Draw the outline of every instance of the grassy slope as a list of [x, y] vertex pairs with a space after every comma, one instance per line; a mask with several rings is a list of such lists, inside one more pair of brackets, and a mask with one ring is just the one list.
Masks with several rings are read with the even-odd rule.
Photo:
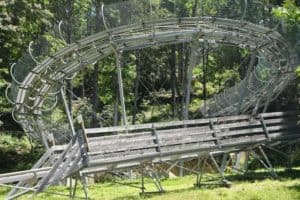
[[[202, 188], [200, 189], [192, 187], [196, 177], [192, 176], [162, 181], [164, 188], [167, 192], [163, 194], [148, 195], [143, 197], [139, 196], [140, 189], [138, 189], [113, 183], [97, 184], [89, 187], [89, 195], [91, 199], [102, 200], [137, 200], [141, 199], [162, 200], [211, 200], [282, 200], [296, 200], [300, 199], [300, 170], [296, 170], [291, 173], [281, 172], [279, 174], [281, 178], [278, 180], [274, 180], [267, 178], [265, 173], [257, 173], [245, 179], [244, 176], [235, 176], [229, 177], [229, 180], [233, 180], [233, 185], [229, 188], [216, 187], [212, 188]], [[44, 194], [40, 194], [33, 199], [38, 200], [58, 200], [69, 199], [68, 197], [64, 197], [51, 194]], [[52, 187], [49, 191], [68, 194], [67, 187]], [[3, 199], [5, 194], [9, 190], [0, 186], [0, 199]], [[146, 185], [147, 191], [155, 191], [155, 190], [149, 179]], [[76, 195], [81, 196], [84, 195], [80, 189]], [[30, 199], [30, 196], [20, 198], [23, 199]], [[138, 180], [136, 180], [135, 184], [138, 184]]]

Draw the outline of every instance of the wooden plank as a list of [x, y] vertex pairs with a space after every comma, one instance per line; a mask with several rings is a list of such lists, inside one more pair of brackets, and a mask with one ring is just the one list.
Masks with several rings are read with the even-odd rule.
[[[145, 133], [134, 133], [126, 135], [117, 135], [104, 137], [90, 138], [89, 137], [90, 142], [91, 140], [90, 145], [94, 142], [98, 144], [104, 145], [107, 143], [111, 144], [114, 143], [114, 142], [111, 141], [115, 141], [115, 143], [122, 142], [127, 142], [131, 140], [136, 140], [137, 143], [141, 140], [151, 140], [155, 139], [153, 135], [152, 136], [150, 131]], [[160, 140], [163, 140], [175, 137], [186, 136], [197, 134], [200, 138], [201, 135], [212, 131], [208, 128], [202, 129], [203, 128], [194, 127], [192, 128], [175, 129], [169, 130], [160, 130], [156, 132], [159, 136]]]
[[151, 135], [151, 131], [145, 131], [147, 132], [134, 133], [126, 134], [112, 135], [104, 136], [92, 137], [88, 137], [89, 143], [98, 142], [104, 142], [113, 140], [120, 141], [127, 141], [133, 139], [153, 139], [153, 136]]
[[[217, 129], [228, 129], [237, 128], [239, 129], [244, 127], [261, 126], [261, 122], [259, 120], [256, 120], [252, 121], [244, 121], [236, 122], [225, 124], [214, 124], [214, 127]], [[265, 124], [270, 125], [280, 123], [286, 123], [286, 122], [291, 120], [295, 118], [277, 118], [273, 119], [266, 118], [268, 119], [264, 119]]]
[[40, 178], [44, 176], [48, 173], [51, 168], [49, 167], [44, 167], [46, 168], [41, 168], [29, 170], [16, 172], [4, 174], [0, 174], [0, 183], [2, 184], [11, 183], [15, 182], [28, 180], [36, 178]]
[[103, 146], [99, 146], [97, 149], [97, 146], [90, 147], [90, 152], [94, 154], [98, 154], [112, 152], [128, 151], [140, 149], [155, 148], [156, 148], [159, 146], [152, 141], [154, 140], [147, 140], [145, 141], [140, 141], [140, 143], [138, 144], [134, 141], [128, 142], [127, 144], [121, 143], [115, 143], [112, 145], [107, 144], [107, 145]]
[[116, 152], [101, 154], [95, 154], [89, 155], [89, 163], [92, 162], [94, 161], [92, 160], [110, 160], [126, 158], [126, 157], [139, 156], [144, 157], [142, 156], [154, 153], [157, 153], [156, 148], [150, 148], [146, 149], [141, 149], [129, 151], [124, 151]]
[[[163, 161], [172, 160], [173, 157], [177, 160], [184, 158], [180, 156], [180, 151], [173, 151], [164, 154], [157, 157], [155, 157], [155, 154], [150, 154], [146, 155], [142, 158], [135, 157], [133, 156], [123, 160], [121, 159], [120, 159], [116, 161], [100, 161], [98, 167], [90, 167], [84, 170], [82, 173], [90, 173], [95, 172], [100, 169], [104, 170], [104, 171], [108, 169], [107, 167], [103, 167], [115, 162], [119, 164], [111, 165], [110, 165], [109, 169], [119, 169], [120, 166], [123, 166], [124, 168], [136, 166], [140, 165], [142, 161], [148, 160], [152, 162], [159, 162]], [[244, 148], [250, 145], [254, 145], [257, 142], [263, 142], [266, 140], [264, 139], [257, 140], [257, 137], [255, 141], [249, 141], [241, 143], [236, 143], [232, 142], [231, 144], [226, 144], [223, 146], [224, 150], [229, 152], [239, 150], [236, 148], [233, 147], [235, 146], [239, 146], [242, 148]], [[182, 153], [187, 156], [184, 157], [186, 158], [190, 156], [188, 155], [192, 155], [189, 157], [197, 157], [200, 155], [197, 153], [197, 149], [190, 149], [194, 153], [189, 153], [189, 150], [185, 150], [185, 154], [183, 151]], [[203, 153], [212, 150], [212, 148], [206, 148], [204, 149], [198, 149], [198, 151], [202, 152]], [[90, 166], [93, 166], [93, 164], [97, 163], [96, 159], [95, 161], [94, 159], [94, 163], [90, 163]], [[295, 136], [299, 137], [299, 133]], [[176, 155], [176, 158], [172, 156], [172, 155]]]
[[263, 119], [274, 117], [280, 117], [293, 116], [291, 117], [299, 115], [299, 112], [297, 111], [288, 111], [286, 112], [278, 112], [266, 113], [260, 114], [259, 113], [258, 118], [261, 116], [265, 118]]
[[[212, 131], [208, 131], [202, 132], [202, 129], [195, 128], [191, 128], [194, 131], [190, 131], [190, 128], [185, 128], [186, 129], [172, 130], [175, 134], [168, 134], [161, 136], [159, 130], [157, 134], [159, 135], [162, 145], [166, 142], [174, 140], [178, 140], [179, 141], [185, 138], [194, 137], [204, 137], [212, 133]], [[101, 141], [101, 136], [99, 139], [98, 143], [90, 143], [90, 145], [106, 146], [109, 145], [118, 145], [120, 146], [125, 145], [132, 142], [137, 144], [143, 140], [154, 140], [153, 136], [149, 137], [143, 137], [139, 138], [139, 137], [135, 138], [133, 133], [130, 138], [120, 139], [119, 140], [113, 137], [110, 138], [110, 140]], [[243, 128], [245, 129], [235, 130], [227, 130], [218, 132], [219, 137], [227, 137], [241, 135], [245, 135], [250, 134], [259, 133], [263, 132], [263, 128], [261, 126], [257, 128], [247, 127]], [[278, 125], [270, 127], [270, 131], [274, 131], [277, 130], [290, 128], [296, 126], [284, 125]]]
[[[104, 159], [97, 160], [97, 159], [90, 160], [89, 165], [89, 166], [110, 164], [118, 162], [119, 163], [123, 162], [127, 162], [135, 160], [146, 160], [151, 159], [155, 157], [157, 157], [160, 159], [165, 156], [178, 156], [179, 154], [192, 153], [204, 151], [213, 151], [214, 149], [218, 149], [217, 145], [214, 144], [211, 146], [200, 147], [196, 145], [192, 147], [188, 148], [181, 149], [175, 148], [170, 148], [166, 149], [169, 151], [163, 151], [159, 153], [155, 152], [156, 153], [149, 153], [141, 155], [134, 155], [126, 157], [126, 156], [114, 158], [115, 159], [108, 159], [104, 160]], [[225, 147], [229, 147], [231, 148], [237, 144], [233, 144], [225, 146]], [[250, 142], [245, 142], [242, 144], [246, 145], [249, 144], [253, 144], [253, 142], [249, 143]]]
[[[154, 138], [153, 137], [146, 140], [123, 140], [122, 142], [118, 142], [118, 140], [112, 140], [108, 143], [100, 143], [101, 145], [94, 144], [96, 147], [92, 149], [99, 152], [98, 153], [107, 151], [108, 150], [113, 151], [113, 149], [123, 150], [127, 150], [129, 149], [133, 150], [138, 149], [151, 148], [155, 147], [154, 143], [152, 142]], [[189, 135], [185, 135], [183, 131], [182, 133], [178, 133], [177, 137], [172, 136], [168, 137], [160, 138], [160, 142], [161, 142], [160, 146], [171, 145], [183, 145], [183, 144], [187, 145], [190, 143], [205, 141], [215, 140], [215, 138], [210, 135], [211, 132], [202, 135], [196, 132], [193, 136], [189, 131]], [[228, 138], [233, 137], [243, 137], [255, 134], [259, 134], [264, 133], [263, 127], [255, 128], [251, 128], [247, 127], [247, 129], [237, 130], [222, 132], [218, 133], [219, 137], [223, 137]], [[292, 126], [282, 125], [278, 125], [270, 127], [270, 131], [276, 131], [288, 129], [293, 128]], [[103, 148], [95, 148], [99, 146]], [[293, 127], [296, 128], [296, 126]]]
[[[86, 129], [87, 134], [103, 133], [108, 132], [120, 132], [128, 130], [129, 131], [135, 131], [139, 130], [148, 129], [148, 130], [152, 128], [153, 124], [143, 124], [139, 125], [130, 125], [126, 127], [122, 126], [115, 127], [99, 128], [90, 129]], [[188, 123], [183, 121], [175, 122], [159, 123], [155, 124], [155, 127], [159, 128], [163, 127], [176, 126], [183, 126], [188, 124], [203, 123], [207, 123], [207, 120], [200, 120], [198, 121], [193, 123], [193, 122]]]
[[162, 148], [166, 146], [179, 146], [179, 147], [183, 145], [187, 146], [192, 144], [201, 142], [203, 143], [213, 141], [217, 140], [216, 139], [210, 135], [211, 136], [204, 137], [198, 138], [200, 137], [191, 138], [187, 138], [183, 139], [181, 138], [176, 141], [174, 140], [169, 140], [161, 141], [160, 139], [160, 145], [154, 143], [153, 140], [145, 141], [145, 142], [141, 144], [137, 144], [137, 142], [133, 141], [134, 142], [129, 142], [127, 145], [121, 144], [108, 145], [102, 148], [98, 148], [93, 149], [93, 153], [92, 151], [88, 154], [90, 155], [94, 155], [104, 153], [111, 153], [125, 151], [132, 151], [142, 149], [154, 148], [158, 148], [158, 147]]
[[[215, 118], [205, 119], [191, 120], [181, 121], [167, 122], [155, 123], [154, 125], [157, 129], [170, 127], [175, 126], [186, 126], [199, 124], [200, 125], [208, 124], [210, 120], [215, 121], [219, 123], [221, 122], [232, 121], [250, 119], [250, 116], [246, 115], [242, 115], [240, 116], [235, 116], [225, 117]], [[128, 127], [123, 126], [111, 127], [100, 128], [96, 128], [86, 129], [86, 133], [89, 134], [105, 133], [110, 132], [120, 132], [128, 130], [129, 131], [134, 131], [146, 129], [151, 129], [153, 125], [153, 124], [148, 123], [150, 124], [130, 125], [126, 126]]]
[[[154, 126], [158, 129], [163, 128], [165, 128], [175, 126], [185, 126], [192, 125], [201, 124], [201, 125], [209, 123], [210, 120], [217, 123], [224, 123], [229, 121], [246, 120], [250, 119], [251, 117], [247, 115], [242, 115], [240, 116], [222, 117], [218, 118], [204, 119], [195, 120], [179, 121], [169, 122], [159, 123], [155, 123]], [[128, 130], [129, 131], [136, 131], [146, 129], [152, 129], [150, 128], [154, 125], [153, 124], [142, 124], [140, 125], [130, 125], [126, 127], [124, 126], [111, 127], [101, 128], [86, 129], [86, 133], [89, 134], [103, 133], [112, 132], [120, 132]], [[267, 113], [260, 115], [267, 119], [268, 118], [273, 117], [292, 116], [296, 113], [294, 112], [278, 112], [274, 113]]]
[[[100, 145], [104, 148], [93, 148], [93, 150], [101, 150], [105, 151], [109, 149], [119, 149], [126, 148], [137, 149], [142, 148], [140, 149], [149, 148], [147, 147], [151, 148], [156, 147], [153, 141], [156, 138], [151, 138], [153, 139], [145, 140], [141, 140], [143, 141], [138, 140], [134, 140], [128, 141], [125, 143], [118, 143], [118, 141], [112, 141], [112, 143], [108, 143], [104, 145]], [[174, 142], [173, 140], [163, 139], [165, 140], [160, 139], [160, 146], [168, 145], [173, 144], [182, 144], [186, 141], [181, 138], [183, 137], [188, 137], [181, 134], [181, 137], [176, 139], [178, 140]], [[207, 137], [200, 137], [196, 135], [195, 134], [195, 139], [190, 139], [189, 142], [195, 142], [198, 137], [199, 142], [200, 141], [208, 140]], [[209, 134], [209, 140], [214, 140], [214, 138], [212, 138]]]
[[[179, 147], [175, 147], [176, 145], [180, 147], [181, 146], [183, 146], [181, 145], [187, 141], [180, 141], [176, 143], [168, 142], [170, 143], [163, 143], [161, 144], [161, 148], [165, 146], [170, 145], [175, 146], [173, 147], [177, 148]], [[202, 139], [202, 140], [201, 139], [197, 140], [192, 140], [194, 139], [188, 141], [191, 142], [185, 145], [188, 145], [193, 144], [198, 142], [200, 141], [204, 141], [206, 141]], [[279, 126], [279, 129], [278, 128], [276, 129], [273, 130], [280, 130], [282, 129], [282, 126]], [[263, 130], [261, 128], [260, 132], [262, 136], [263, 134]], [[245, 137], [238, 137], [243, 139]], [[214, 140], [214, 138], [210, 138], [213, 140]], [[232, 140], [231, 138], [227, 140]], [[137, 148], [138, 150], [138, 147]]]
[[[143, 141], [148, 141], [146, 145], [152, 143], [153, 145], [153, 142], [152, 141], [156, 138], [153, 136], [146, 138], [145, 137], [139, 138], [131, 137], [130, 139], [126, 138], [127, 139], [115, 140], [113, 137], [112, 139], [103, 141], [99, 140], [98, 143], [93, 143], [94, 147], [95, 146], [97, 145], [99, 146], [103, 146], [103, 148], [107, 148], [105, 147], [115, 145], [118, 147], [117, 148], [121, 146], [130, 144], [131, 143], [135, 145], [135, 146], [139, 146], [142, 148], [143, 148], [145, 144], [144, 145]], [[209, 133], [211, 133], [211, 131], [209, 132], [203, 131], [205, 132], [200, 132], [203, 130], [199, 129], [194, 129], [193, 127], [193, 131], [187, 131], [190, 129], [182, 129], [185, 130], [181, 132], [174, 130], [175, 133], [161, 136], [159, 130], [158, 132], [159, 140], [163, 143], [161, 144], [162, 146], [165, 141], [173, 140], [171, 139], [181, 140], [182, 137], [186, 137], [193, 136], [197, 137], [202, 138]], [[92, 144], [92, 143], [90, 143], [90, 147]]]

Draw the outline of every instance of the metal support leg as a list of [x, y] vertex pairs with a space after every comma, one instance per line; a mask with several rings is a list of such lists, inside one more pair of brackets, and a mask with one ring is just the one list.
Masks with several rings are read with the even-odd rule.
[[123, 85], [122, 72], [122, 66], [121, 62], [122, 54], [120, 51], [115, 50], [116, 63], [117, 67], [118, 82], [119, 88], [119, 92], [120, 98], [122, 109], [123, 125], [127, 126], [128, 122], [127, 121], [126, 109], [125, 104], [124, 89]]
[[209, 154], [209, 155], [211, 159], [213, 162], [213, 163], [217, 170], [220, 174], [223, 180], [225, 179], [224, 175], [217, 162], [214, 157], [212, 153]]
[[64, 106], [67, 116], [68, 120], [71, 130], [73, 137], [77, 134], [76, 133], [74, 126], [73, 121], [69, 108], [66, 98], [63, 88], [61, 88], [61, 95], [63, 100]]
[[152, 169], [148, 168], [148, 169], [146, 168], [148, 176], [152, 179], [155, 185], [159, 192], [164, 192], [163, 188], [162, 187], [160, 179], [157, 173]]
[[201, 185], [202, 177], [203, 179], [204, 170], [207, 160], [207, 156], [205, 156], [205, 158], [201, 161], [203, 161], [202, 166], [200, 161], [199, 165], [200, 169], [200, 173], [198, 173], [196, 178], [196, 182], [195, 186], [198, 187], [202, 186]]
[[215, 166], [217, 170], [221, 176], [222, 180], [221, 179], [221, 183], [226, 185], [230, 185], [230, 182], [227, 180], [226, 179], [224, 175], [224, 170], [223, 172], [220, 166], [219, 166], [212, 153], [209, 153], [209, 155]]
[[245, 159], [244, 163], [243, 168], [246, 173], [248, 172], [249, 156], [249, 152], [247, 150], [245, 153]]
[[142, 194], [145, 193], [144, 180], [144, 176], [146, 175], [153, 180], [153, 182], [156, 187], [159, 193], [160, 192], [164, 192], [164, 190], [161, 184], [160, 178], [159, 177], [157, 173], [158, 172], [156, 172], [152, 169], [148, 167], [142, 167], [142, 172], [141, 170], [142, 178]]
[[224, 173], [227, 166], [227, 164], [228, 154], [226, 153], [224, 153], [222, 159], [221, 165], [220, 170], [221, 168], [222, 173]]
[[78, 180], [77, 176], [75, 179], [75, 183], [73, 186], [73, 181], [71, 176], [70, 179], [70, 198], [74, 199], [76, 197], [76, 193], [78, 181]]
[[80, 181], [82, 185], [85, 197], [85, 199], [88, 199], [88, 194], [87, 183], [85, 177], [82, 175], [80, 175]]
[[141, 189], [143, 195], [145, 191], [144, 177], [144, 169], [142, 165], [141, 172]]
[[260, 161], [260, 162], [265, 168], [266, 169], [268, 170], [273, 178], [277, 178], [278, 177], [273, 168], [267, 156], [263, 150], [264, 149], [259, 148], [260, 152], [263, 156], [265, 160], [265, 161], [261, 159], [259, 155], [257, 154], [252, 150], [251, 151], [251, 155], [255, 158]]
[[269, 169], [271, 173], [274, 178], [278, 178], [278, 176], [274, 170], [274, 169], [269, 159], [261, 146], [259, 146], [259, 149], [264, 158], [267, 163], [268, 167], [269, 165], [268, 169]]
[[184, 173], [184, 163], [182, 160], [179, 164], [180, 166], [179, 173], [179, 177], [183, 177]]
[[72, 181], [72, 177], [69, 177], [69, 196], [71, 200], [73, 191], [71, 190], [73, 190]]

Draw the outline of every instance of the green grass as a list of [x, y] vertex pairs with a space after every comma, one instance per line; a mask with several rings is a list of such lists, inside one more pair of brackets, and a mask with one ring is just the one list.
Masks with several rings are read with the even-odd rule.
[[[167, 193], [139, 196], [140, 190], [138, 189], [114, 183], [95, 184], [89, 187], [89, 198], [97, 200], [138, 200], [142, 199], [161, 200], [232, 200], [300, 200], [300, 170], [294, 170], [291, 172], [280, 171], [279, 173], [280, 179], [276, 180], [268, 178], [268, 174], [261, 172], [254, 173], [247, 176], [233, 175], [229, 175], [228, 179], [233, 181], [231, 188], [219, 187], [211, 187], [195, 188], [193, 185], [195, 181], [195, 176], [187, 176], [180, 178], [165, 180], [162, 183]], [[70, 198], [51, 194], [52, 192], [68, 194], [67, 188], [63, 186], [51, 187], [46, 193], [37, 195], [34, 199], [37, 200], [61, 200], [68, 199]], [[155, 191], [154, 187], [150, 180], [147, 180], [146, 187], [148, 192]], [[8, 189], [6, 188], [0, 187], [0, 199], [3, 199]], [[83, 193], [79, 187], [77, 196], [83, 196]], [[31, 199], [31, 194], [26, 196], [19, 199]], [[138, 186], [139, 180], [130, 181]]]

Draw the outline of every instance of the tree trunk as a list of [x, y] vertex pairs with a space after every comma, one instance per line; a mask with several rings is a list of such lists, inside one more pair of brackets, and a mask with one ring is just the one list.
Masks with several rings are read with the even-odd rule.
[[93, 76], [93, 97], [92, 101], [93, 113], [92, 123], [93, 127], [97, 127], [98, 125], [97, 112], [99, 109], [99, 103], [100, 105], [99, 98], [99, 86], [98, 81], [99, 67], [99, 63], [97, 63], [94, 65]]
[[116, 94], [114, 102], [114, 115], [113, 124], [114, 126], [118, 126], [119, 118], [119, 107], [118, 109], [119, 103], [119, 96], [117, 91], [119, 90], [116, 90]]
[[[99, 62], [98, 62], [94, 65], [93, 76], [93, 98], [92, 102], [93, 108], [93, 114], [92, 123], [94, 127], [98, 126], [97, 112], [99, 111], [100, 102], [99, 99], [99, 86], [98, 82], [99, 74]], [[99, 32], [100, 30], [101, 17], [100, 15], [101, 7], [101, 3], [100, 1], [96, 1], [95, 3], [96, 13], [96, 24], [95, 29], [96, 27], [96, 32]]]
[[188, 45], [184, 45], [186, 46], [183, 46], [183, 54], [185, 55], [180, 58], [184, 60], [182, 61], [181, 61], [183, 65], [183, 69], [182, 86], [183, 90], [182, 101], [182, 110], [181, 119], [185, 119], [185, 121], [187, 117], [186, 114], [187, 111], [186, 110], [188, 109], [186, 103], [187, 90], [189, 90], [188, 83], [188, 65], [189, 57], [190, 53], [189, 52]]

